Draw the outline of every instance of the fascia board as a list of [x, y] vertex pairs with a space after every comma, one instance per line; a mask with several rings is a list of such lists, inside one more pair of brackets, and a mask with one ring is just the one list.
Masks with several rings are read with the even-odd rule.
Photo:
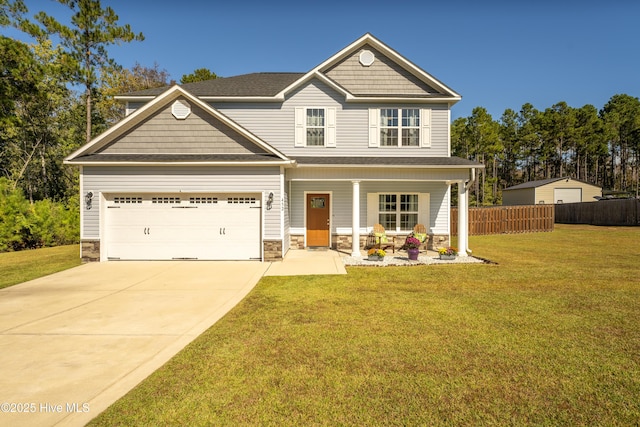
[[450, 107], [462, 99], [460, 98], [441, 97], [427, 98], [403, 97], [358, 97], [352, 95], [346, 99], [347, 102], [358, 103], [418, 103], [422, 104], [429, 103], [447, 103]]
[[279, 157], [285, 161], [289, 160], [284, 154], [277, 150], [243, 127], [207, 103], [181, 89], [181, 90], [187, 97], [195, 102], [206, 111], [248, 139], [267, 151]]
[[485, 165], [480, 165], [476, 166], [472, 165], [374, 165], [352, 164], [342, 164], [338, 165], [322, 164], [303, 164], [305, 165], [298, 164], [296, 167], [300, 169], [305, 168], [328, 168], [332, 169], [370, 168], [374, 167], [377, 169], [399, 169], [397, 168], [406, 169], [484, 169]]
[[450, 95], [451, 97], [461, 99], [460, 95], [433, 76], [394, 50], [378, 40], [372, 37], [371, 43], [374, 47], [400, 64], [414, 75], [432, 86], [434, 86], [441, 91]]
[[290, 161], [256, 162], [174, 162], [148, 162], [126, 161], [120, 162], [106, 161], [102, 162], [96, 161], [92, 162], [72, 161], [64, 160], [64, 164], [86, 166], [163, 166], [167, 167], [176, 166], [256, 166], [260, 167], [273, 166], [295, 166], [295, 161]]
[[102, 144], [107, 143], [109, 138], [127, 126], [139, 123], [163, 106], [173, 99], [177, 99], [181, 95], [224, 123], [254, 143], [268, 152], [277, 156], [285, 161], [289, 160], [285, 155], [268, 144], [220, 112], [183, 89], [179, 86], [175, 85], [169, 90], [165, 92], [146, 104], [100, 135], [70, 155], [65, 158], [65, 162], [87, 153], [94, 149], [100, 148]]
[[[310, 73], [315, 72], [319, 72], [344, 58], [344, 56], [367, 44], [371, 45], [384, 54], [388, 56], [398, 63], [414, 75], [426, 83], [437, 88], [455, 99], [460, 100], [461, 96], [443, 83], [401, 55], [396, 51], [386, 45], [369, 33], [367, 33], [360, 38], [343, 49], [310, 71]], [[299, 82], [294, 82], [291, 86], [297, 85]]]
[[[153, 98], [153, 101], [147, 103], [125, 118], [75, 151], [65, 158], [65, 162], [88, 152], [93, 149], [100, 148], [100, 144], [108, 141], [108, 138], [119, 132], [124, 128], [139, 123], [157, 109], [159, 105], [168, 98], [175, 96], [176, 92], [186, 93], [176, 85], [169, 90], [156, 97]], [[187, 96], [191, 97], [188, 93]]]
[[325, 75], [321, 73], [316, 70], [312, 70], [278, 93], [275, 97], [279, 99], [284, 100], [286, 95], [287, 94], [305, 83], [315, 78], [320, 80], [338, 92], [344, 95], [347, 100], [353, 98], [352, 94], [336, 83]]
[[142, 101], [148, 101], [152, 100], [161, 95], [162, 94], [155, 96], [151, 95], [139, 96], [132, 96], [120, 95], [114, 96], [114, 99], [120, 101], [127, 101], [131, 102]]
[[198, 98], [204, 101], [215, 102], [217, 101], [222, 102], [283, 102], [284, 98], [277, 95], [273, 96], [199, 96]]

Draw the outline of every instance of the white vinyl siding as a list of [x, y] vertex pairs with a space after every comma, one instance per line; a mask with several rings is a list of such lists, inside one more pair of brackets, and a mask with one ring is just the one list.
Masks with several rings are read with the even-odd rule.
[[126, 103], [125, 112], [125, 116], [127, 116], [131, 114], [137, 110], [138, 109], [142, 107], [147, 103], [145, 102], [128, 102]]
[[[323, 156], [376, 156], [401, 157], [412, 156], [449, 157], [449, 134], [450, 118], [447, 104], [433, 104], [435, 103], [393, 105], [394, 108], [420, 108], [423, 114], [428, 111], [430, 121], [421, 119], [421, 133], [426, 137], [421, 137], [423, 147], [404, 147], [395, 149], [378, 147], [377, 142], [369, 140], [370, 122], [377, 128], [377, 120], [370, 120], [368, 115], [381, 106], [368, 103], [346, 103], [343, 95], [316, 80], [312, 80], [306, 85], [295, 91], [282, 103], [234, 103], [218, 102], [211, 104], [226, 115], [272, 146], [286, 155]], [[310, 147], [294, 146], [296, 127], [293, 123], [296, 107], [304, 107], [317, 106], [332, 107], [336, 109], [336, 120], [335, 135], [336, 147], [329, 150], [325, 147]], [[430, 140], [431, 147], [427, 150], [424, 149]]]
[[336, 147], [336, 107], [295, 107], [295, 147]]
[[[373, 226], [376, 222], [377, 212], [375, 208], [378, 194], [400, 193], [405, 194], [419, 194], [419, 222], [425, 225], [429, 233], [442, 234], [449, 234], [449, 196], [448, 187], [445, 183], [431, 182], [360, 182], [360, 232], [365, 234], [371, 231]], [[320, 181], [316, 182], [294, 181], [291, 185], [291, 209], [290, 214], [291, 234], [298, 234], [304, 230], [304, 192], [332, 192], [332, 214], [331, 225], [333, 234], [350, 234], [352, 223], [352, 182]], [[374, 199], [374, 209], [368, 210], [370, 196]]]
[[97, 195], [107, 193], [113, 194], [120, 193], [178, 193], [182, 192], [197, 193], [261, 193], [267, 195], [272, 191], [274, 194], [273, 209], [263, 209], [263, 235], [265, 239], [281, 240], [281, 209], [275, 208], [281, 206], [280, 179], [280, 167], [162, 167], [158, 166], [136, 167], [96, 167], [84, 166], [83, 171], [83, 194], [91, 190], [94, 194], [94, 203], [92, 209], [84, 211], [82, 228], [84, 239], [100, 239], [100, 210]]

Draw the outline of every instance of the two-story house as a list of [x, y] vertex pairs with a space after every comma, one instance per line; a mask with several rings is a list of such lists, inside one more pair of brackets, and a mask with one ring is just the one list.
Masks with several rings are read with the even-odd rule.
[[389, 234], [407, 235], [418, 222], [428, 227], [430, 247], [450, 244], [450, 184], [458, 184], [460, 216], [458, 244], [461, 256], [467, 255], [467, 188], [480, 164], [450, 155], [450, 107], [461, 99], [457, 93], [368, 33], [306, 73], [257, 73], [137, 92], [118, 97], [126, 103], [127, 117], [69, 156], [64, 162], [80, 166], [81, 216], [81, 255], [85, 260], [184, 259], [231, 260], [280, 260], [291, 248], [332, 247], [358, 254], [374, 224], [381, 223]]

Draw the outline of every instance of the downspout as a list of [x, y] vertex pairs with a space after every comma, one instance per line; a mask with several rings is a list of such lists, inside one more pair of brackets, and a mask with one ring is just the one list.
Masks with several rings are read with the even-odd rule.
[[467, 206], [465, 208], [467, 211], [467, 223], [466, 227], [467, 237], [466, 241], [467, 243], [467, 247], [463, 249], [471, 256], [472, 251], [469, 247], [468, 231], [469, 215], [468, 216], [469, 202], [469, 192], [475, 182], [476, 178], [476, 168], [471, 168], [471, 178], [465, 185], [465, 192], [467, 193], [466, 202]]

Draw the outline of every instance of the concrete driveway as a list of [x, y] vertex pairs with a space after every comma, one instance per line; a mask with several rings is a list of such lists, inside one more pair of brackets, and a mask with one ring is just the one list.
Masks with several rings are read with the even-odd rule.
[[254, 286], [271, 264], [256, 262], [173, 262], [124, 262], [92, 263], [12, 287], [0, 290], [0, 424], [18, 426], [84, 425], [168, 360], [235, 306]]

